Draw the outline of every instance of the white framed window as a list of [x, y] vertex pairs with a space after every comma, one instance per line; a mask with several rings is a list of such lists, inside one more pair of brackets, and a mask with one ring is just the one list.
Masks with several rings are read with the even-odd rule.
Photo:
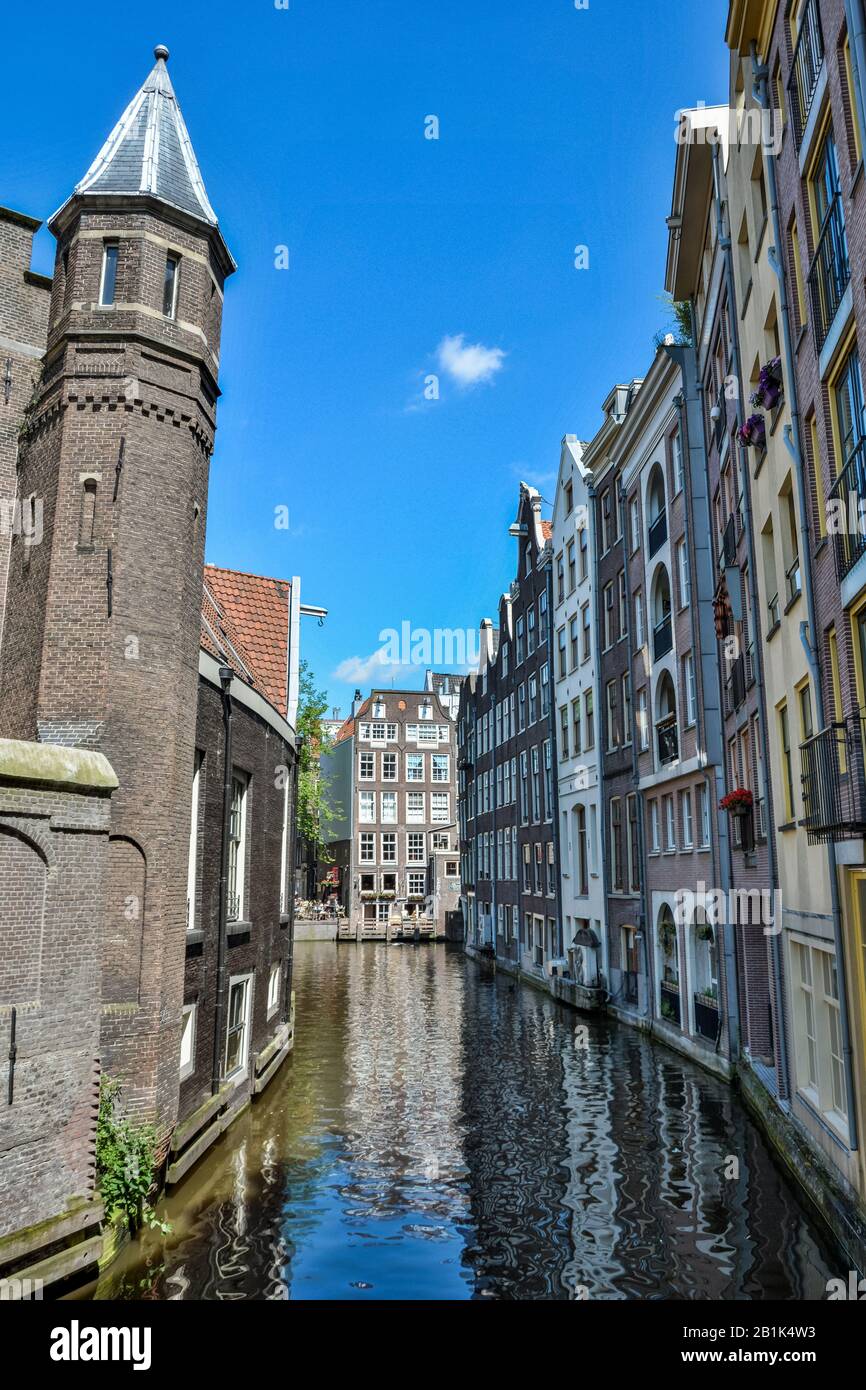
[[660, 853], [661, 844], [660, 841], [660, 829], [659, 806], [657, 799], [649, 801], [650, 819], [650, 839], [651, 853], [656, 854]]
[[424, 782], [424, 753], [419, 754], [406, 754], [406, 779], [411, 782], [415, 781], [420, 782]]
[[396, 864], [397, 860], [396, 843], [396, 833], [392, 832], [386, 832], [381, 835], [381, 864]]
[[678, 541], [677, 548], [677, 561], [680, 607], [684, 608], [689, 605], [691, 598], [689, 560], [685, 539]]
[[385, 702], [378, 698], [373, 703], [372, 712], [374, 720], [384, 720], [386, 716], [386, 709]]
[[683, 831], [683, 847], [691, 849], [694, 845], [694, 832], [693, 815], [692, 794], [690, 790], [681, 792], [681, 807]]
[[396, 824], [398, 819], [397, 814], [397, 792], [381, 792], [381, 821], [385, 824]]
[[698, 799], [700, 820], [701, 848], [708, 848], [711, 843], [710, 808], [708, 791], [706, 785], [702, 783], [698, 789]]
[[447, 823], [450, 818], [450, 793], [435, 792], [431, 794], [431, 822], [435, 824], [438, 823]]
[[370, 781], [375, 780], [375, 754], [372, 752], [361, 752], [359, 756], [359, 776], [360, 780]]
[[376, 861], [375, 844], [375, 834], [370, 832], [365, 832], [360, 834], [359, 841], [359, 862], [373, 865]]
[[650, 744], [647, 688], [642, 688], [638, 693], [637, 721], [639, 736], [639, 747], [641, 752], [648, 751]]
[[249, 1031], [252, 973], [237, 977], [232, 977], [229, 982], [228, 1010], [224, 1073], [226, 1080], [246, 1072], [249, 1052]]
[[232, 778], [232, 792], [229, 835], [228, 892], [228, 917], [230, 921], [242, 921], [245, 907], [245, 881], [248, 778], [245, 773], [234, 771]]
[[683, 676], [685, 689], [687, 721], [688, 725], [694, 725], [697, 720], [697, 705], [695, 667], [694, 657], [692, 653], [688, 653], [683, 660]]
[[665, 807], [666, 831], [666, 848], [668, 852], [673, 852], [677, 848], [676, 829], [675, 806], [673, 795], [664, 797]]
[[407, 878], [408, 896], [422, 896], [426, 895], [426, 871], [409, 871]]
[[422, 792], [408, 792], [406, 796], [406, 801], [407, 811], [406, 818], [407, 824], [423, 824], [425, 821], [425, 794]]
[[409, 832], [407, 835], [407, 862], [411, 864], [425, 863], [425, 834], [418, 832]]
[[282, 974], [282, 965], [279, 961], [271, 965], [269, 974], [267, 998], [267, 1016], [269, 1020], [279, 1008], [280, 996], [280, 986]]
[[451, 848], [449, 835], [444, 832], [432, 832], [432, 846], [434, 850], [447, 850]]
[[177, 253], [168, 252], [166, 259], [164, 274], [162, 311], [165, 318], [176, 319], [179, 282], [180, 276], [180, 257]]
[[195, 1053], [197, 1022], [197, 1003], [183, 1005], [180, 1053], [179, 1074], [181, 1082], [195, 1071]]
[[359, 791], [359, 822], [369, 824], [375, 822], [375, 793], [372, 791]]
[[194, 771], [193, 776], [189, 850], [188, 855], [187, 906], [187, 928], [190, 932], [196, 928], [196, 896], [197, 874], [199, 809], [199, 795], [203, 754], [197, 749], [194, 756]]
[[381, 753], [382, 771], [382, 781], [397, 781], [398, 777], [398, 757], [396, 753]]
[[119, 248], [117, 242], [106, 242], [104, 245], [100, 279], [99, 296], [99, 304], [103, 307], [113, 306], [115, 302], [116, 282]]
[[447, 754], [431, 754], [432, 770], [432, 781], [436, 783], [450, 782], [450, 756]]

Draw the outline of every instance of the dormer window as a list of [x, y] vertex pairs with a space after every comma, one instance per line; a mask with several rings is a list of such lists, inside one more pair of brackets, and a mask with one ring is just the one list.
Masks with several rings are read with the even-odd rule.
[[180, 259], [178, 255], [171, 253], [167, 255], [164, 275], [163, 298], [163, 315], [167, 318], [172, 319], [176, 318], [177, 299]]
[[114, 306], [115, 298], [117, 265], [119, 248], [117, 243], [104, 243], [99, 296], [99, 305], [105, 307]]
[[373, 719], [384, 719], [386, 712], [384, 701], [378, 700], [374, 702], [373, 709]]

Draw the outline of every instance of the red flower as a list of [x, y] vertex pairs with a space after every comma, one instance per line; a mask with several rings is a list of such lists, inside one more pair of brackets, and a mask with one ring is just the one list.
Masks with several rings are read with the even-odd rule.
[[738, 788], [727, 794], [719, 803], [719, 809], [723, 811], [744, 811], [753, 809], [754, 799], [751, 791], [744, 788]]

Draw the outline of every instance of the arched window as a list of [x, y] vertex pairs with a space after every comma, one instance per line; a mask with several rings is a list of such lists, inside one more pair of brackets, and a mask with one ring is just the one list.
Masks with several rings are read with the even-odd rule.
[[660, 465], [656, 463], [651, 474], [647, 494], [648, 540], [649, 557], [653, 556], [667, 540], [667, 526], [664, 475]]
[[660, 660], [672, 650], [673, 644], [672, 609], [670, 580], [666, 567], [662, 565], [657, 570], [653, 584], [652, 599], [653, 631], [653, 654], [656, 661]]
[[656, 721], [658, 740], [659, 762], [665, 765], [676, 761], [679, 755], [676, 692], [670, 672], [664, 671], [659, 679], [656, 695]]

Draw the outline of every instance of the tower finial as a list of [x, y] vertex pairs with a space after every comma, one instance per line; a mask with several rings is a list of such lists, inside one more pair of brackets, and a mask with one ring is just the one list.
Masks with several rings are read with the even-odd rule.
[[169, 49], [164, 45], [158, 45], [154, 51], [154, 57], [158, 60], [168, 61], [170, 54]]

